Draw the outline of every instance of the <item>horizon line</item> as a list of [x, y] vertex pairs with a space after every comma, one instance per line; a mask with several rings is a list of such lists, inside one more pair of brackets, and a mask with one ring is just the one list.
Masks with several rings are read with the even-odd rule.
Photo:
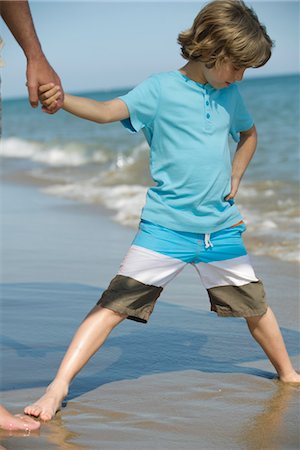
[[[129, 90], [134, 89], [135, 85], [129, 86], [123, 86], [107, 88], [92, 88], [85, 90], [86, 89], [74, 90], [69, 90], [74, 94], [80, 94], [84, 93], [86, 94], [100, 92], [107, 92], [121, 90]], [[284, 73], [282, 74], [278, 73], [276, 74], [254, 75], [247, 77], [241, 82], [238, 83], [240, 84], [246, 81], [256, 80], [268, 78], [285, 77], [296, 76], [300, 76], [300, 72], [293, 72], [289, 73]], [[28, 98], [28, 95], [10, 96], [0, 95], [0, 103], [2, 99], [3, 102], [9, 101], [24, 100]]]

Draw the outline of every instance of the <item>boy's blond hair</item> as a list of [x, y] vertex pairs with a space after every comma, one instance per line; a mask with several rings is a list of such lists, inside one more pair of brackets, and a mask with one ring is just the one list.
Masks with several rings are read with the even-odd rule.
[[181, 46], [182, 56], [188, 60], [197, 60], [206, 63], [207, 67], [213, 67], [229, 59], [236, 67], [261, 67], [268, 61], [271, 56], [271, 50], [274, 43], [267, 34], [265, 26], [260, 23], [254, 11], [245, 5], [243, 1], [239, 0], [215, 0], [205, 6], [196, 17], [191, 28], [179, 34], [178, 38], [178, 42]]

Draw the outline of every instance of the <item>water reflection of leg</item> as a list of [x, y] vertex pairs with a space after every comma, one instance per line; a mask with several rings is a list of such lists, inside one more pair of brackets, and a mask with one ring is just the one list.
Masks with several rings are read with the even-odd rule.
[[[282, 443], [285, 442], [285, 449], [293, 448], [297, 448], [296, 442], [293, 442], [293, 436], [283, 430], [284, 418], [290, 405], [292, 405], [292, 400], [299, 394], [299, 390], [297, 388], [281, 383], [276, 382], [274, 395], [265, 401], [262, 412], [259, 413], [247, 423], [243, 429], [240, 437], [241, 441], [241, 448], [248, 450], [282, 450]], [[297, 418], [294, 419], [297, 423]]]
[[64, 449], [81, 450], [85, 450], [87, 446], [82, 446], [75, 441], [80, 439], [80, 433], [70, 430], [68, 425], [59, 413], [52, 422], [47, 422], [44, 426], [45, 445], [48, 441], [52, 444], [55, 444], [55, 448]]

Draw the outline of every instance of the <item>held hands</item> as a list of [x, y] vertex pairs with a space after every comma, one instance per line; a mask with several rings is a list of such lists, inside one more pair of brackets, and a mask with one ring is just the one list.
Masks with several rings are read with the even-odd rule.
[[51, 110], [45, 108], [45, 112], [52, 114], [59, 110], [62, 107], [64, 98], [64, 92], [62, 87], [60, 78], [59, 77], [50, 65], [44, 55], [39, 56], [28, 58], [26, 74], [27, 82], [26, 84], [28, 89], [29, 99], [32, 107], [38, 107], [38, 101], [39, 87], [47, 83], [51, 82], [53, 86], [55, 85], [59, 86], [60, 90], [60, 96], [57, 97], [55, 106], [53, 106]]
[[61, 96], [62, 95], [61, 88], [59, 85], [54, 85], [54, 83], [49, 83], [39, 87], [39, 100], [42, 104], [43, 105], [42, 110], [47, 113], [51, 114], [57, 111], [59, 102], [60, 102]]

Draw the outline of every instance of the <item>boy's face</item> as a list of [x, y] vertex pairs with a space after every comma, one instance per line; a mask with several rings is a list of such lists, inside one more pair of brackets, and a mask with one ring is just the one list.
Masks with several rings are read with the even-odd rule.
[[245, 72], [246, 68], [241, 68], [235, 67], [231, 61], [226, 61], [220, 65], [212, 68], [208, 68], [202, 63], [202, 71], [205, 78], [210, 85], [217, 89], [219, 89], [227, 87], [231, 84], [237, 81], [241, 81]]

